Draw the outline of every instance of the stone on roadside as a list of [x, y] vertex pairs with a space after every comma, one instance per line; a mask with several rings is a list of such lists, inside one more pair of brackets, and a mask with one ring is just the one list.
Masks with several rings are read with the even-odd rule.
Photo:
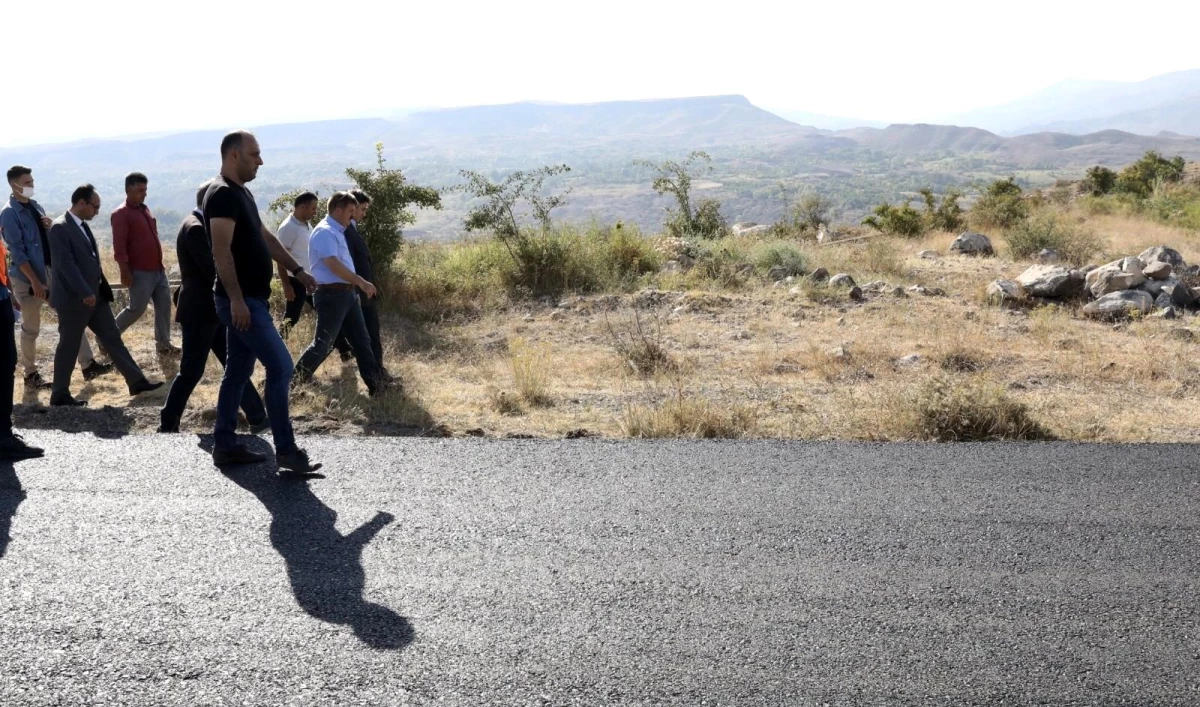
[[1038, 254], [1038, 260], [1040, 263], [1047, 264], [1058, 263], [1062, 260], [1061, 256], [1057, 250], [1049, 248], [1041, 250]]
[[958, 236], [948, 249], [953, 253], [975, 256], [990, 256], [994, 254], [994, 250], [991, 241], [986, 235], [973, 232], [964, 232]]
[[1109, 293], [1086, 305], [1083, 309], [1083, 314], [1089, 317], [1101, 319], [1116, 319], [1128, 317], [1133, 313], [1145, 315], [1153, 311], [1154, 307], [1154, 299], [1146, 292], [1139, 290], [1123, 290]]
[[918, 258], [931, 260], [940, 257], [940, 253], [935, 250], [921, 250], [917, 255]]
[[1084, 285], [1084, 279], [1078, 275], [1078, 271], [1073, 271], [1059, 265], [1042, 264], [1032, 266], [1016, 279], [1024, 291], [1028, 296], [1055, 298], [1073, 296], [1082, 293]]
[[1143, 275], [1151, 280], [1160, 281], [1167, 280], [1173, 273], [1173, 267], [1170, 263], [1159, 261], [1149, 261], [1143, 271]]
[[1176, 309], [1170, 306], [1168, 307], [1162, 308], [1150, 316], [1157, 319], [1173, 320], [1177, 318], [1178, 316]]
[[829, 274], [828, 270], [822, 267], [818, 267], [808, 276], [810, 280], [815, 283], [823, 282], [829, 279]]
[[896, 361], [896, 365], [900, 367], [912, 367], [918, 365], [922, 360], [921, 354], [914, 353], [904, 356]]
[[792, 269], [786, 266], [778, 265], [770, 268], [767, 274], [768, 279], [774, 282], [779, 282], [792, 275], [793, 273]]
[[863, 301], [865, 298], [862, 289], [854, 285], [849, 291], [848, 296], [851, 300], [856, 301]]
[[839, 273], [830, 278], [829, 283], [830, 287], [855, 287], [856, 285], [855, 281], [849, 274], [843, 273]]

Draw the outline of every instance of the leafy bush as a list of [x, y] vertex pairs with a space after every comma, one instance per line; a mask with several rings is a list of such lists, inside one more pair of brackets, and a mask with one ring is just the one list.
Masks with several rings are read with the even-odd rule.
[[882, 233], [908, 238], [918, 238], [926, 233], [926, 221], [922, 214], [907, 203], [900, 206], [893, 206], [885, 202], [873, 208], [873, 214], [863, 219], [862, 224]]
[[1109, 193], [1116, 187], [1118, 176], [1116, 172], [1104, 166], [1095, 166], [1087, 170], [1085, 178], [1082, 182], [1081, 186], [1088, 193], [1093, 196], [1101, 196]]
[[601, 244], [603, 264], [618, 279], [632, 279], [648, 273], [657, 272], [662, 266], [662, 256], [640, 232], [636, 226], [627, 227], [620, 223], [609, 229], [600, 230], [599, 237]]
[[904, 396], [904, 400], [896, 402], [897, 409], [892, 421], [898, 437], [943, 442], [1017, 440], [1048, 440], [1053, 438], [1052, 434], [1033, 418], [1025, 405], [1009, 397], [999, 385], [981, 379], [939, 375], [929, 380], [919, 388], [914, 396]]
[[937, 202], [934, 192], [929, 187], [920, 191], [925, 204], [925, 219], [927, 228], [932, 230], [952, 232], [960, 230], [965, 224], [962, 207], [958, 203], [962, 195], [956, 190], [950, 190], [943, 195], [940, 203]]
[[1117, 177], [1115, 187], [1117, 191], [1134, 195], [1139, 198], [1149, 198], [1159, 183], [1169, 184], [1181, 181], [1186, 164], [1184, 157], [1178, 156], [1168, 160], [1152, 149], [1136, 162], [1123, 169]]
[[775, 242], [761, 245], [752, 255], [753, 264], [760, 272], [765, 273], [776, 267], [786, 268], [788, 275], [802, 275], [808, 272], [807, 256], [793, 244], [784, 242]]
[[791, 208], [790, 213], [793, 229], [802, 234], [815, 234], [821, 224], [829, 224], [829, 219], [835, 204], [829, 199], [814, 193], [806, 193]]
[[664, 225], [667, 232], [671, 237], [712, 239], [724, 237], [728, 232], [728, 226], [720, 211], [720, 203], [713, 199], [703, 199], [693, 208], [691, 201], [693, 174], [696, 162], [705, 162], [705, 171], [711, 171], [711, 157], [702, 151], [694, 151], [682, 162], [668, 160], [660, 164], [643, 161], [634, 163], [654, 169], [658, 173], [651, 186], [659, 195], [668, 194], [675, 198], [677, 204], [668, 210], [668, 218]]
[[1077, 265], [1083, 265], [1102, 249], [1103, 243], [1095, 234], [1071, 222], [1067, 217], [1051, 212], [1042, 212], [1017, 224], [1005, 231], [1005, 237], [1013, 259], [1034, 259], [1040, 251], [1047, 248], [1056, 250], [1065, 261]]
[[1022, 197], [1022, 189], [1016, 182], [1014, 176], [1003, 180], [998, 180], [989, 185], [970, 211], [970, 218], [973, 224], [982, 229], [998, 228], [1003, 229], [1011, 228], [1028, 217], [1029, 209]]

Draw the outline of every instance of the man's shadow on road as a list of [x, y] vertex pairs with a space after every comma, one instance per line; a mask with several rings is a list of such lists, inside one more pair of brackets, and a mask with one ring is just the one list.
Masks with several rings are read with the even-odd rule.
[[12, 520], [15, 516], [19, 506], [27, 496], [15, 472], [14, 465], [10, 462], [0, 462], [0, 559], [4, 556], [8, 545], [11, 539], [10, 533]]
[[[222, 474], [257, 497], [271, 515], [270, 537], [272, 545], [284, 560], [294, 596], [300, 607], [310, 615], [323, 621], [349, 626], [363, 643], [376, 650], [400, 650], [412, 643], [414, 632], [409, 621], [388, 608], [364, 599], [365, 573], [362, 563], [362, 551], [375, 535], [395, 518], [390, 514], [382, 512], [344, 537], [334, 526], [338, 515], [320, 500], [307, 485], [308, 478], [321, 478], [320, 475], [290, 477], [276, 473], [272, 463], [222, 468]], [[273, 449], [263, 440], [251, 438], [244, 443], [252, 450], [273, 458]], [[212, 449], [212, 436], [201, 437], [200, 446], [208, 451]]]

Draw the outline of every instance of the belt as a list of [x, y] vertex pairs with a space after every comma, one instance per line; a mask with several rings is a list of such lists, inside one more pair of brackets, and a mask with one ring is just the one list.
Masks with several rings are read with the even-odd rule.
[[317, 285], [317, 290], [320, 291], [324, 290], [343, 291], [351, 291], [355, 290], [355, 285], [344, 283], [331, 283], [329, 284], [321, 284]]

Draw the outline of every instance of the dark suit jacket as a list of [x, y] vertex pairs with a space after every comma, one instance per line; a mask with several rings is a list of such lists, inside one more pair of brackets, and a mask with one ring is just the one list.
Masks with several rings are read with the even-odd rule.
[[194, 212], [185, 218], [181, 225], [176, 242], [178, 264], [181, 277], [181, 284], [176, 305], [176, 321], [181, 324], [188, 323], [218, 323], [214, 300], [214, 286], [217, 274], [210, 243], [201, 218]]
[[75, 222], [69, 214], [65, 213], [52, 223], [48, 236], [53, 267], [49, 296], [49, 304], [57, 310], [76, 308], [84, 308], [83, 299], [88, 296], [96, 296], [99, 302], [113, 302], [112, 291], [104, 275], [99, 257], [87, 235]]

